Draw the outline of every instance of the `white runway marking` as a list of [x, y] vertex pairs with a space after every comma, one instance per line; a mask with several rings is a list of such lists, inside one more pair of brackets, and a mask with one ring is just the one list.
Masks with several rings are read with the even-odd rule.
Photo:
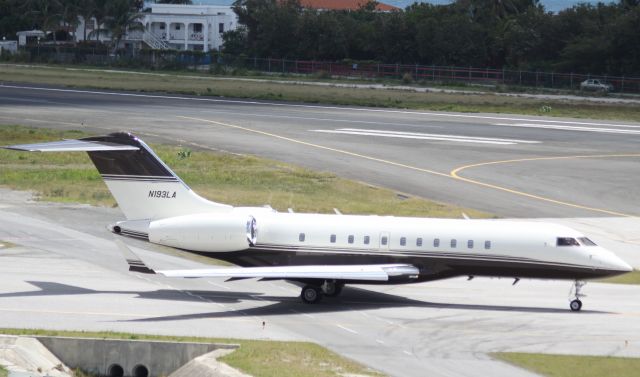
[[507, 123], [495, 123], [494, 126], [499, 126], [521, 128], [529, 128], [548, 129], [566, 131], [588, 132], [618, 134], [625, 134], [636, 135], [640, 134], [640, 130], [628, 129], [629, 128], [638, 128], [640, 126], [624, 125], [606, 125], [609, 127], [620, 127], [618, 128], [586, 127], [582, 126], [576, 126], [553, 124], [540, 124], [518, 123], [513, 124]]
[[354, 330], [348, 328], [338, 324], [336, 324], [336, 326], [346, 331], [354, 334], [358, 334], [358, 332]]
[[447, 141], [467, 143], [475, 143], [501, 145], [526, 144], [537, 144], [541, 142], [537, 141], [513, 139], [492, 138], [468, 136], [463, 136], [439, 134], [434, 134], [407, 132], [379, 130], [365, 129], [342, 128], [333, 130], [310, 130], [313, 132], [341, 134], [383, 137], [392, 138], [396, 138], [439, 141]]

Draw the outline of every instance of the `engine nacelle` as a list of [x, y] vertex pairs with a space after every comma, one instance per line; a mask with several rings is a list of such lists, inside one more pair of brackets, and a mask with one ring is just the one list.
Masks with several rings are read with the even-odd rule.
[[243, 250], [255, 244], [257, 240], [257, 227], [255, 217], [245, 214], [221, 213], [198, 214], [181, 216], [152, 221], [149, 226], [149, 242], [189, 250], [204, 252], [227, 252]]

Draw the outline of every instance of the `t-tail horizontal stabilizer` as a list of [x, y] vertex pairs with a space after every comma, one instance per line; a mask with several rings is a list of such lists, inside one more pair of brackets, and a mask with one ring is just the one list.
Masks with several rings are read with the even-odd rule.
[[31, 144], [14, 145], [3, 147], [7, 149], [32, 152], [87, 152], [125, 216], [128, 220], [159, 219], [201, 213], [224, 213], [232, 210], [231, 206], [206, 200], [195, 193], [160, 159], [146, 143], [130, 133], [119, 132], [103, 136], [89, 137], [80, 139]]

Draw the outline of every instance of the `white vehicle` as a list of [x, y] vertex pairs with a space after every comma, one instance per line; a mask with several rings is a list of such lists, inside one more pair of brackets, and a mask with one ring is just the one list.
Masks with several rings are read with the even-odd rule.
[[143, 141], [128, 133], [116, 133], [105, 136], [38, 144], [13, 145], [6, 148], [17, 150], [49, 152], [62, 151], [87, 151], [127, 219], [111, 225], [114, 234], [144, 239], [152, 243], [173, 247], [231, 262], [241, 267], [188, 270], [153, 271], [120, 242], [132, 271], [160, 274], [171, 277], [215, 277], [283, 279], [303, 285], [301, 297], [305, 303], [316, 303], [324, 296], [338, 296], [345, 284], [396, 284], [428, 281], [459, 276], [489, 276], [513, 278], [515, 283], [521, 278], [535, 278], [575, 280], [575, 297], [569, 305], [575, 312], [582, 307], [580, 290], [583, 279], [600, 278], [631, 272], [631, 267], [611, 252], [596, 245], [582, 234], [568, 227], [547, 223], [493, 220], [467, 220], [314, 214], [280, 213], [266, 207], [235, 207], [206, 200], [195, 193], [163, 163]]
[[613, 91], [613, 86], [600, 80], [596, 79], [588, 79], [582, 82], [581, 81], [580, 88], [582, 90], [588, 90], [595, 91], [608, 92]]

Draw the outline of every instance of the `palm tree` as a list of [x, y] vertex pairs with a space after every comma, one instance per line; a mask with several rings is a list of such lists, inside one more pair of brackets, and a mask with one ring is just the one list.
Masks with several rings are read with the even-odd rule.
[[78, 23], [79, 25], [78, 12], [83, 0], [60, 0], [60, 4], [61, 6], [60, 10], [62, 22], [67, 26], [67, 32], [70, 29], [76, 30]]
[[96, 37], [96, 41], [99, 42], [100, 40], [100, 32], [106, 30], [102, 27], [107, 17], [110, 0], [93, 0], [93, 5], [94, 5], [92, 14], [96, 21], [96, 29], [90, 33]]
[[62, 19], [62, 15], [61, 10], [62, 6], [59, 0], [30, 0], [24, 4], [28, 13], [33, 15], [36, 24], [44, 31], [52, 31], [53, 35], [54, 44], [57, 44], [56, 33], [59, 30]]
[[78, 14], [83, 17], [84, 23], [84, 41], [88, 40], [87, 39], [87, 23], [94, 17], [94, 13], [96, 8], [96, 4], [94, 0], [81, 0], [80, 5], [78, 9]]
[[143, 26], [139, 19], [143, 16], [139, 13], [134, 1], [130, 0], [111, 0], [108, 5], [107, 9], [106, 26], [111, 33], [114, 44], [113, 52], [115, 53], [122, 38], [126, 35], [127, 31], [134, 30], [143, 30]]

